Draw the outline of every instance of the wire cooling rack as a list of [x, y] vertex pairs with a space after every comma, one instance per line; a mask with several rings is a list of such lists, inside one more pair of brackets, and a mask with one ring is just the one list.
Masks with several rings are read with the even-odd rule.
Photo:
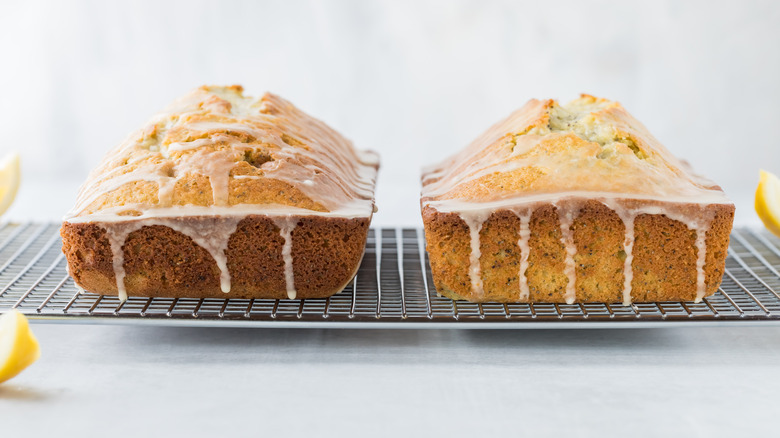
[[780, 324], [780, 240], [765, 232], [742, 228], [733, 230], [722, 286], [718, 292], [700, 303], [686, 302], [639, 303], [627, 306], [617, 303], [550, 304], [515, 304], [458, 302], [436, 295], [424, 246], [424, 237], [421, 229], [370, 229], [366, 252], [357, 276], [343, 291], [327, 299], [283, 300], [138, 298], [133, 296], [123, 303], [115, 297], [80, 292], [67, 274], [66, 262], [60, 250], [59, 224], [45, 223], [0, 223], [0, 314], [15, 307], [32, 319], [60, 322], [144, 324], [200, 326], [389, 328], [464, 328], [647, 327], [691, 326], [733, 324]]

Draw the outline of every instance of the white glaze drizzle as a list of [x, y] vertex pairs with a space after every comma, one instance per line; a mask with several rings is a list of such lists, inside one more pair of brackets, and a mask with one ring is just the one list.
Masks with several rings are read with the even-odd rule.
[[227, 263], [226, 251], [228, 247], [230, 237], [235, 231], [239, 222], [243, 219], [239, 217], [213, 217], [198, 221], [165, 220], [155, 219], [148, 220], [150, 224], [166, 226], [189, 237], [198, 245], [207, 251], [215, 261], [220, 271], [220, 287], [223, 293], [229, 293], [231, 289], [231, 278]]
[[[423, 170], [423, 199], [438, 200], [462, 198], [490, 202], [521, 193], [527, 195], [565, 191], [575, 187], [591, 192], [603, 191], [635, 195], [651, 195], [662, 198], [684, 197], [693, 199], [715, 195], [723, 202], [729, 202], [718, 186], [692, 171], [689, 165], [675, 157], [638, 122], [616, 102], [596, 100], [585, 106], [580, 106], [583, 102], [561, 105], [552, 100], [541, 101], [531, 100], [523, 107], [490, 128], [465, 148], [441, 163]], [[460, 187], [480, 185], [482, 178], [502, 174], [510, 175], [516, 171], [531, 177], [525, 188], [518, 190], [518, 186], [497, 184], [488, 191], [481, 190], [458, 193]], [[561, 120], [568, 115], [576, 116], [568, 120]]]
[[[695, 245], [697, 253], [696, 269], [697, 273], [695, 302], [700, 302], [706, 294], [705, 264], [707, 251], [706, 240], [706, 234], [709, 230], [714, 219], [714, 211], [701, 208], [699, 214], [691, 215], [683, 214], [676, 209], [661, 205], [645, 205], [637, 207], [628, 210], [629, 217], [633, 217], [632, 222], [632, 235], [633, 233], [633, 221], [638, 216], [642, 214], [657, 215], [663, 215], [672, 220], [685, 224], [687, 228], [696, 232], [696, 238]], [[627, 211], [625, 207], [621, 207], [617, 203], [618, 207], [616, 210], [621, 217], [625, 216]], [[631, 268], [631, 276], [633, 279], [633, 271]], [[608, 204], [603, 199], [603, 203]]]
[[[571, 227], [582, 203], [588, 200], [595, 200], [602, 203], [615, 212], [623, 222], [626, 230], [623, 246], [626, 257], [624, 264], [623, 305], [630, 305], [632, 301], [634, 226], [635, 218], [642, 214], [661, 215], [684, 224], [688, 229], [697, 231], [695, 245], [697, 250], [696, 269], [697, 273], [695, 302], [700, 302], [706, 294], [706, 235], [714, 218], [714, 212], [705, 208], [709, 202], [680, 201], [676, 202], [648, 197], [626, 198], [623, 194], [566, 192], [541, 196], [527, 196], [499, 202], [482, 204], [453, 200], [443, 202], [431, 201], [423, 204], [433, 206], [442, 212], [456, 212], [468, 226], [471, 251], [469, 259], [469, 274], [472, 292], [479, 297], [484, 296], [479, 259], [481, 252], [480, 232], [485, 221], [493, 213], [500, 210], [511, 210], [522, 220], [518, 245], [521, 255], [519, 275], [520, 291], [520, 301], [530, 296], [527, 279], [528, 255], [531, 249], [526, 247], [530, 238], [530, 219], [534, 210], [543, 205], [553, 203], [558, 211], [565, 259], [565, 273], [568, 279], [564, 299], [570, 304], [576, 301], [576, 264], [574, 258], [577, 252]], [[683, 205], [698, 207], [698, 213], [687, 215], [679, 212]]]
[[[97, 222], [102, 223], [125, 222], [129, 220], [159, 218], [176, 218], [196, 216], [243, 217], [250, 215], [259, 215], [273, 217], [289, 215], [331, 218], [343, 218], [350, 219], [364, 217], [364, 211], [361, 206], [354, 206], [346, 205], [337, 211], [321, 212], [284, 205], [272, 204], [236, 204], [229, 206], [212, 206], [178, 205], [162, 208], [147, 208], [142, 204], [126, 204], [118, 207], [103, 209], [99, 212], [88, 216], [84, 216], [68, 219], [68, 223], [92, 223]], [[138, 215], [129, 216], [121, 214], [129, 210], [138, 212]]]
[[289, 299], [295, 299], [297, 295], [297, 291], [295, 287], [293, 267], [292, 246], [292, 233], [297, 225], [297, 218], [291, 217], [280, 217], [274, 219], [274, 222], [280, 230], [280, 235], [284, 238], [284, 243], [282, 251], [282, 255], [284, 263], [284, 272], [287, 295]]
[[[625, 255], [623, 271], [624, 277], [622, 297], [622, 301], [623, 305], [628, 306], [631, 304], [632, 300], [633, 261], [633, 250], [635, 239], [635, 232], [634, 223], [637, 216], [642, 211], [641, 207], [638, 209], [632, 209], [627, 207], [619, 200], [611, 198], [601, 198], [600, 202], [615, 212], [624, 224], [625, 234], [623, 245], [623, 250]], [[649, 207], [648, 212], [655, 211], [662, 211], [655, 207]]]
[[231, 288], [231, 279], [227, 263], [227, 257], [225, 253], [231, 236], [242, 218], [238, 217], [207, 217], [191, 221], [183, 221], [172, 218], [150, 218], [108, 223], [103, 224], [112, 252], [112, 263], [115, 274], [119, 299], [123, 301], [127, 299], [126, 289], [124, 281], [126, 275], [124, 265], [124, 254], [123, 247], [129, 234], [146, 226], [152, 226], [159, 225], [168, 227], [191, 238], [197, 245], [206, 250], [215, 261], [220, 271], [220, 289], [227, 294]]
[[696, 266], [697, 272], [697, 291], [695, 301], [697, 303], [701, 302], [706, 294], [706, 277], [704, 268], [706, 260], [706, 255], [707, 251], [706, 246], [706, 229], [701, 228], [696, 228], [697, 238], [696, 236], [697, 258]]
[[[270, 94], [258, 99], [244, 97], [239, 90], [217, 87], [202, 87], [175, 102], [142, 129], [133, 134], [105, 158], [102, 165], [95, 169], [81, 189], [75, 205], [63, 221], [74, 223], [98, 223], [104, 228], [111, 247], [119, 298], [126, 300], [124, 257], [122, 248], [128, 235], [144, 226], [163, 225], [188, 236], [212, 256], [220, 270], [220, 288], [227, 293], [232, 287], [225, 253], [230, 237], [241, 220], [251, 214], [271, 217], [276, 222], [285, 241], [282, 253], [285, 264], [285, 280], [288, 297], [295, 298], [292, 259], [292, 233], [299, 216], [313, 216], [346, 218], [369, 217], [375, 212], [373, 194], [379, 157], [373, 152], [356, 150], [350, 142], [318, 120], [307, 115], [285, 100]], [[230, 204], [230, 179], [267, 179], [285, 182], [325, 207], [328, 211], [318, 211], [277, 204]], [[100, 198], [122, 187], [140, 181], [157, 182], [157, 205], [130, 202], [115, 206], [99, 205]], [[207, 176], [212, 192], [212, 203], [208, 205], [177, 205], [175, 188], [181, 177], [190, 174]], [[264, 146], [273, 159], [260, 165], [258, 174], [231, 175], [235, 165], [243, 160], [245, 152]], [[192, 134], [183, 136], [195, 140], [171, 142], [167, 136], [175, 130]], [[203, 121], [203, 115], [224, 117], [218, 121]], [[200, 221], [182, 221], [182, 217], [198, 217]]]
[[131, 233], [141, 228], [143, 224], [139, 222], [128, 222], [130, 223], [117, 224], [117, 226], [106, 228], [106, 236], [109, 241], [110, 247], [112, 254], [112, 262], [116, 283], [118, 296], [119, 300], [123, 302], [127, 300], [127, 294], [124, 280], [126, 275], [124, 267], [124, 254], [123, 247], [127, 237]]
[[177, 172], [183, 175], [188, 173], [199, 174], [208, 177], [212, 191], [213, 205], [218, 206], [225, 206], [229, 205], [229, 191], [230, 173], [232, 169], [243, 154], [241, 151], [231, 150], [219, 150], [215, 151], [203, 150], [198, 150], [192, 154], [190, 159], [182, 162], [177, 165]]
[[635, 241], [635, 231], [634, 227], [635, 215], [631, 214], [622, 218], [625, 228], [624, 250], [625, 254], [624, 266], [623, 270], [624, 276], [624, 283], [622, 296], [623, 298], [623, 305], [628, 306], [631, 304], [632, 300], [631, 291], [632, 293], [633, 269], [633, 249]]
[[484, 289], [481, 274], [480, 259], [481, 255], [480, 238], [480, 233], [486, 217], [482, 215], [477, 215], [461, 214], [461, 218], [467, 225], [469, 229], [470, 250], [469, 259], [469, 274], [471, 289], [475, 296], [480, 297], [484, 296]]
[[521, 253], [518, 276], [519, 280], [520, 293], [519, 297], [521, 301], [526, 301], [530, 299], [530, 290], [526, 273], [529, 265], [528, 261], [530, 253], [530, 239], [531, 233], [530, 226], [530, 222], [532, 214], [532, 210], [528, 209], [523, 212], [515, 212], [518, 216], [520, 220], [520, 225], [518, 245]]
[[489, 217], [492, 212], [478, 211], [460, 213], [461, 219], [465, 222], [469, 230], [470, 251], [469, 258], [469, 275], [472, 292], [479, 297], [484, 296], [484, 287], [482, 279], [480, 262], [481, 254], [480, 234], [484, 223]]
[[176, 183], [176, 179], [172, 177], [167, 178], [160, 178], [158, 181], [158, 202], [160, 206], [170, 206], [173, 201], [174, 190]]
[[574, 235], [571, 229], [574, 220], [575, 210], [567, 206], [561, 206], [561, 204], [555, 204], [559, 219], [559, 223], [562, 236], [561, 241], [564, 246], [564, 273], [567, 277], [567, 283], [565, 288], [564, 299], [567, 304], [573, 304], [576, 300], [576, 265], [574, 257], [576, 256], [577, 248], [574, 239]]
[[[156, 209], [170, 205], [174, 199], [173, 187], [181, 175], [198, 174], [209, 178], [215, 205], [229, 205], [230, 174], [234, 166], [242, 161], [244, 152], [264, 147], [272, 159], [260, 166], [255, 174], [234, 177], [257, 177], [282, 181], [294, 187], [332, 212], [340, 211], [346, 204], [361, 204], [364, 218], [370, 216], [374, 210], [373, 197], [378, 157], [374, 152], [355, 150], [351, 143], [321, 122], [307, 115], [280, 97], [268, 94], [261, 99], [253, 99], [220, 87], [202, 87], [177, 101], [150, 122], [149, 127], [132, 135], [103, 160], [103, 164], [94, 170], [80, 192], [76, 204], [66, 217], [66, 221], [105, 210], [96, 202], [104, 195], [125, 185], [139, 181], [156, 181], [161, 191], [158, 196], [160, 201]], [[219, 121], [203, 121], [208, 110], [225, 117]], [[178, 137], [197, 138], [190, 141], [170, 141], [168, 136], [174, 131]], [[129, 171], [126, 166], [145, 162]]]
[[[702, 208], [698, 214], [692, 215], [683, 214], [676, 209], [663, 205], [646, 205], [629, 208], [614, 200], [601, 200], [601, 202], [613, 209], [621, 218], [626, 226], [627, 234], [630, 226], [630, 235], [631, 246], [624, 245], [627, 257], [627, 264], [629, 259], [633, 262], [634, 221], [640, 214], [663, 215], [672, 220], [685, 224], [687, 228], [696, 232], [695, 244], [697, 257], [696, 266], [696, 293], [695, 302], [700, 302], [706, 294], [706, 284], [705, 265], [707, 249], [706, 242], [706, 235], [714, 219], [714, 211]], [[626, 278], [624, 288], [624, 302], [631, 302], [631, 282], [633, 278], [633, 268], [629, 266], [624, 274]], [[628, 243], [629, 236], [625, 239]]]
[[[444, 213], [454, 213], [462, 216], [487, 215], [502, 210], [533, 209], [541, 205], [557, 205], [566, 257], [565, 263], [568, 282], [565, 296], [567, 303], [576, 300], [576, 266], [574, 259], [576, 248], [569, 228], [577, 212], [558, 204], [562, 200], [600, 200], [612, 206], [626, 226], [623, 297], [624, 305], [631, 302], [633, 274], [634, 219], [640, 214], [660, 214], [683, 223], [697, 234], [697, 302], [706, 294], [704, 266], [706, 257], [706, 233], [713, 219], [713, 209], [704, 208], [709, 205], [734, 205], [718, 186], [694, 172], [687, 163], [675, 157], [617, 103], [586, 97], [564, 108], [552, 100], [533, 100], [490, 128], [467, 147], [439, 164], [423, 169], [422, 206]], [[701, 207], [692, 214], [684, 212], [697, 207]], [[527, 280], [520, 275], [520, 287]], [[472, 232], [471, 247], [476, 247]]]

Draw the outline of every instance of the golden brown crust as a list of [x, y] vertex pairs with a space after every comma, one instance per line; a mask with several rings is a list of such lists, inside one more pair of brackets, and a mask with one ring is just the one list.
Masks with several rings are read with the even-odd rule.
[[159, 209], [175, 206], [227, 206], [257, 204], [271, 204], [295, 207], [320, 212], [333, 212], [357, 200], [369, 205], [373, 199], [373, 191], [368, 187], [370, 176], [377, 167], [373, 153], [357, 151], [350, 141], [322, 122], [302, 111], [281, 97], [268, 93], [259, 98], [244, 96], [242, 87], [203, 86], [178, 99], [110, 152], [90, 175], [69, 217], [76, 218], [107, 212], [119, 212], [123, 215], [137, 215], [147, 209]]
[[717, 290], [723, 272], [734, 207], [717, 185], [693, 172], [686, 163], [676, 158], [618, 103], [586, 95], [563, 106], [552, 100], [533, 100], [493, 126], [464, 149], [437, 165], [427, 168], [422, 177], [421, 202], [434, 280], [442, 295], [473, 301], [616, 302], [698, 299]]
[[[215, 261], [206, 250], [197, 245], [187, 236], [164, 226], [146, 226], [130, 234], [123, 247], [126, 274], [125, 283], [129, 295], [150, 297], [223, 298], [287, 298], [282, 251], [284, 241], [272, 219], [262, 216], [249, 216], [241, 221], [230, 239], [226, 253], [232, 286], [230, 293], [223, 293], [220, 288], [220, 272]], [[362, 258], [369, 225], [369, 218], [348, 219], [313, 217], [300, 217], [292, 234], [293, 269], [298, 298], [321, 298], [330, 296], [340, 291], [354, 275]], [[111, 295], [117, 295], [117, 285], [112, 262], [112, 252], [103, 227], [95, 223], [66, 223], [62, 227], [63, 247], [72, 277], [86, 290]], [[182, 221], [202, 221], [213, 219], [194, 217]]]
[[379, 160], [374, 153], [356, 150], [348, 139], [280, 97], [268, 93], [258, 99], [243, 95], [241, 87], [203, 86], [182, 97], [110, 152], [91, 174], [62, 226], [63, 250], [76, 283], [89, 291], [119, 295], [206, 298], [308, 298], [329, 296], [341, 290], [356, 272], [365, 246], [368, 226], [374, 209], [374, 187]]
[[505, 119], [492, 126], [469, 145], [441, 163], [427, 168], [422, 177], [424, 203], [451, 200], [478, 203], [511, 199], [520, 194], [547, 194], [574, 191], [596, 193], [600, 192], [634, 195], [650, 195], [660, 199], [688, 196], [701, 199], [701, 195], [717, 195], [720, 190], [713, 182], [691, 172], [688, 165], [674, 156], [617, 102], [585, 95], [563, 106], [552, 100], [532, 100]]
[[[521, 251], [518, 246], [520, 219], [513, 211], [497, 210], [484, 222], [480, 235], [480, 264], [485, 294], [477, 297], [472, 290], [468, 273], [470, 249], [469, 229], [458, 213], [442, 213], [429, 206], [422, 206], [429, 258], [437, 291], [447, 297], [472, 301], [521, 302], [519, 270]], [[684, 224], [661, 215], [642, 214], [636, 217], [632, 289], [633, 302], [693, 300], [696, 296], [696, 233]], [[576, 295], [579, 302], [622, 302], [625, 226], [616, 213], [598, 201], [587, 200], [572, 224], [576, 253]], [[565, 253], [557, 211], [551, 203], [536, 208], [530, 220], [529, 263], [526, 275], [530, 291], [529, 301], [563, 303], [568, 278], [564, 272]], [[707, 249], [705, 271], [707, 296], [713, 294], [719, 287], [723, 273], [734, 212], [734, 205], [720, 204], [704, 206], [690, 204], [687, 215], [714, 213], [714, 218], [706, 236]]]

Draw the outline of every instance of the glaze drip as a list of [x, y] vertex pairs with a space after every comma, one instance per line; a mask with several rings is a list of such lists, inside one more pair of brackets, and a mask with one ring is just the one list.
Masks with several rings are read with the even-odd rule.
[[631, 304], [632, 300], [631, 291], [632, 293], [633, 269], [633, 250], [635, 238], [634, 231], [634, 224], [635, 216], [632, 214], [625, 217], [621, 216], [625, 226], [626, 232], [624, 243], [624, 248], [625, 256], [623, 274], [624, 274], [623, 299], [623, 305], [628, 306]]
[[194, 221], [169, 220], [152, 219], [147, 221], [151, 224], [166, 226], [189, 237], [197, 244], [208, 252], [215, 261], [220, 271], [220, 287], [223, 293], [229, 293], [231, 289], [231, 278], [227, 263], [226, 251], [228, 247], [230, 237], [235, 231], [242, 218], [236, 217], [215, 217], [200, 221]]
[[697, 226], [696, 230], [697, 236], [696, 240], [697, 254], [697, 260], [696, 264], [697, 272], [697, 290], [695, 302], [701, 302], [706, 294], [706, 278], [704, 269], [706, 258], [706, 229]]
[[576, 266], [574, 257], [576, 256], [577, 250], [572, 229], [571, 229], [576, 211], [570, 208], [561, 207], [558, 203], [556, 206], [558, 213], [561, 232], [562, 235], [561, 240], [564, 246], [565, 255], [564, 264], [564, 273], [567, 277], [567, 285], [566, 283], [564, 298], [567, 304], [573, 304], [576, 300]]
[[480, 261], [481, 253], [480, 234], [484, 223], [488, 218], [492, 212], [487, 212], [478, 211], [474, 212], [467, 212], [460, 214], [461, 219], [465, 222], [469, 230], [470, 251], [469, 258], [469, 275], [472, 293], [480, 297], [484, 296], [484, 289], [481, 272]]
[[474, 216], [470, 215], [461, 215], [461, 217], [467, 225], [469, 229], [470, 248], [469, 261], [469, 275], [472, 291], [476, 296], [480, 297], [484, 295], [483, 281], [481, 275], [480, 259], [481, 255], [480, 236], [485, 217], [478, 215]]
[[289, 217], [281, 217], [274, 220], [275, 225], [280, 229], [280, 233], [284, 240], [282, 255], [284, 263], [284, 272], [287, 295], [289, 299], [295, 299], [297, 295], [294, 280], [292, 249], [292, 233], [297, 225], [297, 219]]
[[518, 276], [519, 277], [520, 293], [519, 297], [521, 301], [526, 301], [530, 299], [530, 291], [526, 274], [529, 265], [528, 260], [530, 253], [530, 245], [529, 245], [531, 233], [530, 226], [532, 211], [528, 210], [521, 213], [516, 213], [520, 219], [520, 227], [518, 244], [521, 254], [520, 264]]
[[564, 273], [567, 278], [564, 296], [565, 301], [570, 304], [577, 301], [576, 288], [576, 260], [577, 249], [572, 226], [585, 200], [592, 199], [600, 202], [615, 212], [624, 224], [625, 234], [623, 245], [624, 253], [622, 304], [629, 306], [632, 302], [633, 268], [636, 218], [641, 215], [662, 215], [683, 224], [689, 229], [696, 232], [696, 293], [695, 302], [700, 302], [706, 294], [706, 280], [705, 269], [707, 249], [706, 235], [714, 218], [714, 213], [700, 205], [696, 214], [683, 214], [681, 207], [661, 201], [643, 203], [633, 199], [624, 199], [603, 194], [590, 198], [561, 194], [560, 197], [549, 196], [550, 202], [534, 198], [518, 199], [515, 205], [502, 204], [501, 207], [464, 203], [451, 210], [458, 213], [469, 229], [470, 254], [468, 271], [472, 291], [475, 297], [484, 297], [485, 293], [481, 275], [480, 259], [481, 255], [481, 232], [485, 221], [495, 212], [501, 210], [511, 210], [520, 220], [520, 227], [517, 245], [520, 251], [520, 256], [518, 276], [519, 282], [519, 301], [526, 301], [531, 297], [526, 273], [529, 266], [530, 242], [531, 234], [530, 221], [534, 211], [544, 205], [554, 204], [558, 213], [561, 241], [564, 247]]
[[124, 252], [123, 247], [129, 234], [147, 226], [165, 226], [185, 235], [194, 241], [197, 245], [206, 250], [216, 263], [220, 271], [220, 289], [227, 294], [231, 288], [231, 279], [227, 263], [227, 257], [225, 253], [231, 236], [242, 218], [236, 217], [214, 217], [193, 221], [184, 221], [171, 218], [152, 218], [102, 224], [112, 251], [112, 263], [115, 274], [119, 300], [125, 301], [127, 297], [125, 282]]
[[124, 254], [123, 247], [127, 237], [131, 233], [141, 228], [143, 224], [139, 222], [131, 222], [127, 223], [117, 224], [114, 226], [105, 228], [107, 238], [108, 238], [112, 254], [112, 263], [115, 276], [117, 290], [119, 300], [123, 302], [127, 300], [127, 294], [124, 280], [126, 275], [124, 267]]
[[663, 211], [656, 207], [645, 207], [644, 211], [641, 207], [631, 209], [618, 199], [604, 198], [600, 202], [615, 212], [624, 224], [625, 234], [623, 249], [625, 255], [623, 271], [624, 279], [623, 284], [622, 301], [623, 305], [628, 306], [632, 303], [633, 261], [633, 249], [635, 241], [635, 229], [634, 225], [636, 217], [640, 212], [645, 211], [649, 213]]
[[158, 202], [160, 206], [170, 206], [173, 201], [173, 195], [176, 182], [175, 178], [170, 177], [168, 178], [160, 178], [158, 181]]

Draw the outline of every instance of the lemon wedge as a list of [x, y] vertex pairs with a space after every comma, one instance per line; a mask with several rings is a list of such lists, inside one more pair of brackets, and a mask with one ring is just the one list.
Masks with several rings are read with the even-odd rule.
[[758, 215], [768, 229], [774, 234], [780, 237], [780, 179], [775, 175], [762, 169], [760, 172], [760, 179], [755, 196], [755, 209]]
[[18, 153], [12, 153], [0, 159], [0, 216], [10, 207], [17, 193], [20, 181], [20, 159]]
[[0, 383], [1, 383], [15, 376], [38, 359], [40, 355], [40, 348], [37, 340], [31, 331], [26, 317], [17, 310], [14, 309], [0, 316]]

